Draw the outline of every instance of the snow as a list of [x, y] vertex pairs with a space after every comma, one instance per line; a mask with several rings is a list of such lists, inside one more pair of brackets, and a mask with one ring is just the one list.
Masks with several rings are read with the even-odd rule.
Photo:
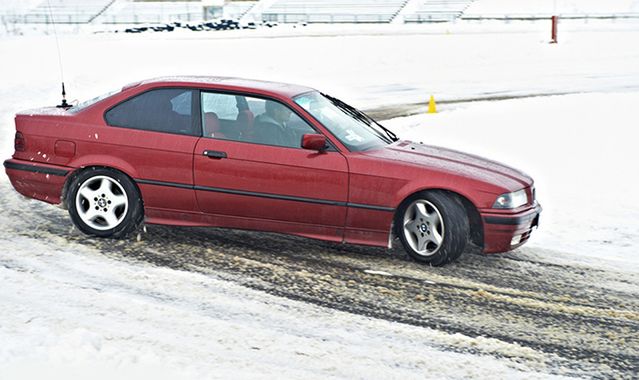
[[392, 274], [387, 272], [383, 271], [368, 269], [364, 271], [364, 272], [369, 274], [385, 276], [392, 276]]
[[[125, 34], [86, 34], [70, 27], [61, 38], [66, 86], [70, 99], [84, 100], [141, 79], [166, 75], [224, 75], [290, 82], [317, 87], [362, 108], [427, 101], [432, 93], [438, 101], [567, 93], [571, 95], [439, 105], [440, 113], [391, 120], [386, 123], [403, 137], [477, 153], [523, 169], [536, 179], [538, 197], [544, 208], [540, 226], [528, 244], [513, 254], [543, 261], [609, 267], [634, 273], [639, 269], [639, 207], [636, 200], [638, 184], [635, 107], [639, 98], [639, 30], [635, 22], [561, 22], [558, 45], [548, 45], [550, 24], [546, 22], [526, 23], [462, 23], [441, 25], [325, 26], [217, 33]], [[19, 234], [20, 229], [34, 228], [27, 219], [1, 217], [0, 228], [0, 378], [50, 377], [57, 378], [264, 378], [545, 378], [542, 353], [489, 338], [471, 338], [346, 314], [249, 290], [209, 275], [189, 273], [106, 257], [96, 249], [41, 232], [39, 240]], [[39, 31], [21, 37], [4, 32], [0, 38], [0, 154], [6, 158], [13, 150], [13, 115], [20, 110], [59, 103], [60, 84], [54, 38]], [[36, 206], [21, 199], [1, 207], [14, 213]], [[532, 368], [508, 359], [513, 351], [541, 364]], [[476, 350], [477, 355], [447, 351], [450, 347]], [[0, 185], [9, 190], [8, 177], [0, 176]], [[371, 267], [372, 275], [386, 275]]]
[[[489, 355], [520, 355], [539, 361], [540, 368], [546, 358], [533, 350], [487, 338], [471, 338], [362, 317], [295, 302], [257, 292], [208, 276], [110, 259], [84, 245], [55, 241], [55, 237], [43, 236], [42, 240], [0, 237], [0, 245], [12, 248], [0, 251], [0, 280], [3, 285], [0, 294], [0, 371], [4, 378], [25, 378], [80, 379], [90, 377], [99, 379], [152, 377], [162, 379], [257, 378], [443, 378], [459, 379], [471, 377], [547, 378], [513, 361], [495, 358]], [[442, 351], [434, 348], [442, 344], [463, 349], [471, 346], [483, 355], [473, 355]], [[0, 231], [11, 229], [4, 218], [0, 223]]]
[[[95, 35], [63, 34], [60, 41], [67, 90], [70, 100], [85, 100], [142, 79], [159, 76], [190, 75], [212, 75], [244, 77], [295, 83], [316, 87], [365, 108], [425, 101], [433, 94], [438, 101], [480, 97], [592, 91], [610, 91], [639, 88], [639, 50], [627, 47], [639, 45], [638, 22], [603, 22], [561, 21], [558, 44], [549, 44], [550, 21], [534, 23], [463, 23], [439, 25], [385, 25], [360, 27], [313, 25], [303, 28], [282, 27], [254, 31], [149, 33], [140, 35], [100, 34]], [[13, 104], [7, 114], [20, 107], [33, 108], [44, 104], [37, 99], [46, 99], [49, 104], [59, 101], [61, 85], [54, 36], [35, 35], [26, 37], [6, 37], [0, 41], [1, 56], [10, 58], [3, 62], [3, 90], [9, 93], [33, 92], [32, 96], [20, 95], [18, 99], [34, 99], [30, 104]]]

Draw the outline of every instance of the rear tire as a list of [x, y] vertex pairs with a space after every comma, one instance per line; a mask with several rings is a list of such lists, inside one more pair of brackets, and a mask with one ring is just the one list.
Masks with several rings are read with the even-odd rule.
[[441, 191], [424, 191], [407, 198], [400, 206], [395, 216], [396, 233], [408, 254], [417, 261], [435, 266], [442, 266], [457, 259], [463, 252], [468, 241], [469, 233], [469, 222], [464, 206], [456, 197]]
[[127, 176], [120, 172], [109, 168], [90, 168], [84, 170], [72, 179], [68, 187], [66, 196], [69, 213], [74, 224], [83, 233], [100, 237], [124, 238], [138, 229], [143, 219], [143, 205], [139, 191], [136, 186]]

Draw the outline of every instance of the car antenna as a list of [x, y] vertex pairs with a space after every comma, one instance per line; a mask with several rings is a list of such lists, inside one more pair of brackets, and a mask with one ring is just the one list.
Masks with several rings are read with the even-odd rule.
[[55, 106], [59, 108], [64, 108], [66, 109], [72, 107], [72, 105], [68, 104], [66, 98], [66, 93], [65, 89], [63, 68], [61, 52], [58, 38], [57, 33], [55, 21], [52, 13], [50, 0], [47, 0], [48, 10], [49, 15], [53, 28], [56, 43], [59, 65], [60, 73], [62, 88], [62, 99], [61, 104]]

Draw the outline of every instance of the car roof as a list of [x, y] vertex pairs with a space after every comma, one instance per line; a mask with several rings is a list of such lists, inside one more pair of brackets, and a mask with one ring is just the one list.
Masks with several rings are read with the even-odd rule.
[[211, 88], [223, 88], [229, 90], [245, 91], [256, 90], [290, 98], [297, 95], [311, 91], [315, 91], [315, 89], [309, 87], [285, 83], [249, 79], [233, 77], [211, 76], [173, 76], [169, 77], [163, 77], [153, 78], [134, 83], [124, 86], [123, 90], [141, 85], [160, 86], [181, 86]]

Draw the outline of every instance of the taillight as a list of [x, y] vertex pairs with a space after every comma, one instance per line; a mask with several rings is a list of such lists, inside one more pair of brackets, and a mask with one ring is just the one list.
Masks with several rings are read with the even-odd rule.
[[14, 145], [15, 150], [20, 152], [25, 151], [26, 143], [24, 137], [21, 132], [16, 132], [15, 136]]

